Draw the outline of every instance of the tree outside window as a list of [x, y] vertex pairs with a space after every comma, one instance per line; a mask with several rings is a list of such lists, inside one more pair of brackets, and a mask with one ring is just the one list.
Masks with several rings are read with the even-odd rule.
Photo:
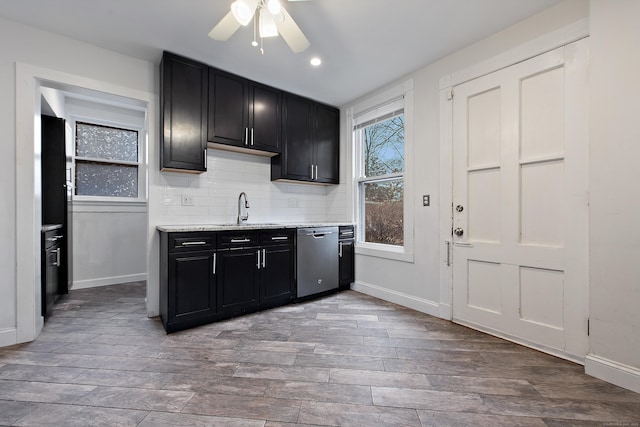
[[363, 238], [365, 242], [400, 246], [404, 245], [404, 198], [405, 134], [404, 114], [401, 112], [389, 118], [374, 120], [372, 124], [366, 124], [355, 131], [360, 132], [361, 150], [361, 176], [359, 180], [361, 223], [363, 230]]

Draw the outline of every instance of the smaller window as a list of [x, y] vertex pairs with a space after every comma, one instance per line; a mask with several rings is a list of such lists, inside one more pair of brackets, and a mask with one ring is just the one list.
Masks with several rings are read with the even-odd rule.
[[76, 122], [75, 161], [75, 195], [82, 196], [116, 197], [125, 198], [139, 198], [139, 142], [138, 131], [83, 122]]

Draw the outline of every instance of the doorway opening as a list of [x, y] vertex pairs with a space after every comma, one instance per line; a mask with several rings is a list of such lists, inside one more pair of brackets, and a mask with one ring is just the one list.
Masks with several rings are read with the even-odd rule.
[[[75, 149], [74, 124], [80, 118], [94, 118], [102, 115], [102, 123], [127, 123], [140, 133], [138, 195], [134, 200], [121, 201], [98, 197], [72, 200], [72, 257], [85, 256], [81, 262], [74, 262], [70, 289], [146, 280], [147, 261], [148, 199], [148, 163], [147, 144], [154, 105], [154, 94], [55, 71], [16, 63], [16, 159], [18, 166], [16, 174], [16, 230], [18, 237], [16, 244], [17, 269], [16, 310], [16, 343], [31, 341], [38, 336], [43, 325], [41, 309], [41, 236], [43, 196], [41, 190], [42, 179], [41, 172], [41, 115], [61, 116], [66, 119], [66, 146]], [[131, 264], [136, 265], [137, 271], [120, 274], [123, 261], [119, 258], [122, 254], [122, 246], [134, 246], [137, 258], [133, 257]], [[73, 155], [71, 155], [67, 177], [74, 183]], [[118, 241], [118, 229], [127, 236], [124, 242]], [[136, 227], [139, 236], [122, 225]], [[93, 269], [96, 273], [93, 278], [85, 276]], [[78, 268], [87, 268], [84, 272]]]

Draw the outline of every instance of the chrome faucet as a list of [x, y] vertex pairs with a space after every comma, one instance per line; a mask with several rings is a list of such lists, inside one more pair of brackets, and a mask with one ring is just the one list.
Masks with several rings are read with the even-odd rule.
[[242, 196], [244, 196], [245, 200], [245, 201], [244, 205], [247, 210], [250, 206], [245, 192], [241, 192], [238, 198], [238, 209], [237, 224], [240, 225], [247, 221], [249, 216], [247, 211], [245, 209], [245, 215], [241, 215], [242, 210], [241, 203]]

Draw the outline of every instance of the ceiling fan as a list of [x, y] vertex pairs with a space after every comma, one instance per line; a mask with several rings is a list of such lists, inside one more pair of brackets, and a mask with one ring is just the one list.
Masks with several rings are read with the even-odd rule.
[[[253, 19], [254, 25], [254, 38], [252, 45], [257, 47], [256, 34], [257, 32], [261, 40], [268, 37], [276, 37], [279, 33], [295, 54], [301, 52], [311, 45], [309, 41], [290, 15], [282, 6], [279, 0], [235, 0], [231, 5], [231, 9], [209, 33], [209, 37], [221, 41], [227, 40], [242, 26], [247, 26]], [[287, 0], [291, 1], [306, 1], [304, 0]], [[262, 47], [260, 52], [264, 53]]]

